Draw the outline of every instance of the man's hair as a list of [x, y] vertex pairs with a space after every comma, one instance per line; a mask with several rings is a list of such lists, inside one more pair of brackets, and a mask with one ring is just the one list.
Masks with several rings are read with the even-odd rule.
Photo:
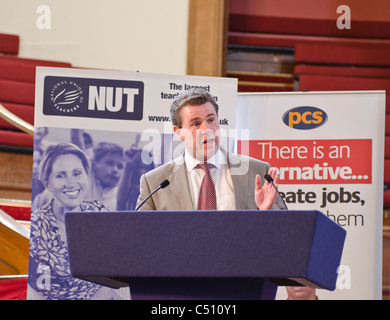
[[203, 89], [195, 88], [197, 89], [191, 89], [181, 94], [173, 101], [171, 105], [170, 112], [172, 124], [182, 129], [182, 121], [180, 113], [181, 108], [187, 105], [194, 106], [199, 106], [207, 102], [211, 102], [218, 116], [218, 105], [215, 100], [213, 96], [207, 91]]

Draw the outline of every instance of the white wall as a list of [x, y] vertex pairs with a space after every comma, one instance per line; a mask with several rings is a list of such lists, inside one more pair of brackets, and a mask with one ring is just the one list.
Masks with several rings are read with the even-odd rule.
[[[56, 60], [69, 62], [76, 66], [82, 67], [173, 74], [186, 74], [188, 15], [189, 0], [0, 0], [0, 33], [8, 33], [20, 35], [20, 47], [19, 56], [33, 58]], [[40, 29], [37, 25], [37, 21], [41, 22], [40, 27], [48, 25], [48, 20], [43, 19], [48, 11], [36, 12], [41, 5], [46, 5], [50, 10], [50, 29]]]

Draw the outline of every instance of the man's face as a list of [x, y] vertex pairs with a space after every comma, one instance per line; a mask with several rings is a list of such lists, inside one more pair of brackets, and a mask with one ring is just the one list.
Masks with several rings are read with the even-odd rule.
[[205, 161], [216, 153], [219, 147], [219, 120], [214, 107], [211, 102], [207, 102], [199, 106], [194, 106], [188, 105], [181, 107], [180, 114], [182, 122], [182, 128], [174, 126], [174, 131], [182, 141], [184, 141], [186, 149], [193, 157], [201, 161]]

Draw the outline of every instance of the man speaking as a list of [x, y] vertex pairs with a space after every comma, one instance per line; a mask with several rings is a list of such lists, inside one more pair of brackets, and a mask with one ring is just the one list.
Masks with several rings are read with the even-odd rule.
[[170, 112], [174, 132], [185, 145], [185, 152], [176, 159], [145, 174], [141, 177], [139, 203], [143, 200], [166, 179], [171, 183], [164, 191], [157, 192], [144, 203], [140, 210], [213, 210], [260, 209], [283, 209], [284, 205], [273, 186], [266, 181], [262, 184], [263, 176], [268, 173], [273, 179], [277, 188], [279, 177], [276, 168], [270, 168], [270, 164], [251, 158], [232, 154], [221, 148], [219, 141], [219, 129], [218, 106], [213, 97], [208, 91], [201, 89], [192, 89], [180, 95], [172, 103]]
[[[255, 209], [263, 210], [276, 209], [286, 209], [277, 191], [279, 176], [276, 168], [271, 168], [269, 163], [248, 157], [233, 154], [220, 147], [219, 130], [218, 106], [212, 95], [204, 89], [191, 89], [178, 96], [172, 103], [170, 112], [174, 132], [185, 145], [185, 151], [177, 158], [141, 176], [140, 183], [140, 193], [137, 203], [138, 210], [178, 210], [183, 211], [190, 210], [232, 210]], [[306, 299], [315, 297], [315, 289], [303, 287], [293, 291], [288, 289], [289, 298], [299, 298]], [[274, 185], [263, 178], [267, 174], [271, 176]], [[153, 192], [163, 184], [164, 190]]]

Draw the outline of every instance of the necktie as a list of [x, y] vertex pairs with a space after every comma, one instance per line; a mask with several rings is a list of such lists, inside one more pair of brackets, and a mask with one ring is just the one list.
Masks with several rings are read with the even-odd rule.
[[216, 210], [216, 195], [215, 188], [209, 169], [210, 164], [205, 163], [203, 164], [199, 164], [198, 166], [205, 171], [205, 174], [201, 184], [200, 189], [198, 201], [198, 210]]

